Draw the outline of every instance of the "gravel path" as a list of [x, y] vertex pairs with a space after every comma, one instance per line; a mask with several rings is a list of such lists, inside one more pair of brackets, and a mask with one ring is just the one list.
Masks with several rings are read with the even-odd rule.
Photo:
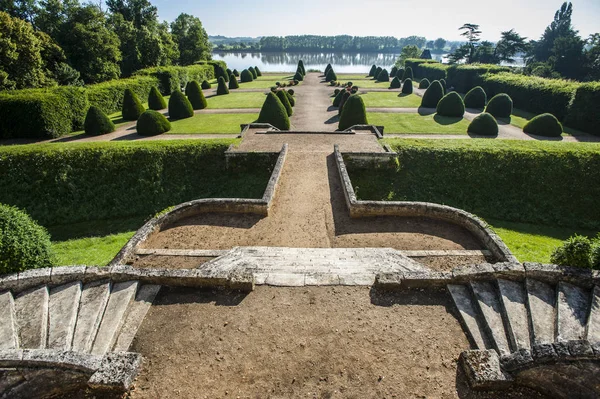
[[338, 110], [331, 105], [332, 99], [329, 97], [334, 89], [324, 84], [320, 83], [323, 79], [319, 73], [307, 73], [303, 83], [295, 88], [296, 105], [294, 108], [294, 113], [291, 118], [291, 122], [294, 130], [305, 131], [335, 131], [338, 126]]

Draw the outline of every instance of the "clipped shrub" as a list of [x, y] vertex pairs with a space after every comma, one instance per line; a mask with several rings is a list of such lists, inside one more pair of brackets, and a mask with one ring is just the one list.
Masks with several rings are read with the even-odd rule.
[[260, 123], [268, 123], [281, 130], [290, 130], [290, 121], [285, 107], [279, 99], [277, 95], [271, 92], [267, 95], [260, 112], [257, 122]]
[[[432, 65], [437, 66], [443, 66], [439, 61], [417, 58], [411, 59], [406, 59], [404, 63], [404, 67], [411, 67], [413, 71], [414, 76], [420, 78], [427, 78], [431, 81], [446, 77], [444, 72], [444, 76], [433, 78], [426, 75], [423, 71], [424, 67], [428, 67]], [[444, 65], [444, 70], [448, 67]]]
[[549, 113], [544, 113], [536, 116], [526, 123], [523, 128], [523, 132], [531, 134], [549, 137], [559, 137], [563, 134], [563, 129], [561, 124], [555, 116]]
[[396, 76], [392, 80], [390, 84], [390, 88], [392, 89], [396, 89], [401, 87], [401, 83], [400, 79]]
[[339, 107], [344, 94], [346, 91], [347, 90], [342, 90], [338, 92], [338, 93], [335, 97], [332, 104], [335, 107]]
[[338, 130], [345, 130], [355, 125], [361, 125], [368, 124], [365, 106], [363, 99], [360, 95], [351, 95], [346, 101], [343, 107], [342, 114], [341, 112], [338, 128]]
[[296, 72], [293, 78], [295, 82], [296, 81], [303, 81], [304, 77], [300, 71], [296, 71]]
[[233, 72], [234, 76], [239, 77], [240, 75], [239, 71], [236, 69], [234, 69]]
[[422, 64], [418, 66], [419, 74], [413, 66], [413, 73], [416, 77], [423, 78], [427, 78], [429, 81], [445, 79], [447, 74], [448, 66], [443, 64], [437, 63], [428, 63], [426, 64]]
[[18, 272], [36, 268], [52, 267], [52, 257], [50, 236], [46, 230], [35, 222], [28, 214], [15, 207], [7, 205], [0, 204], [0, 275], [5, 274]]
[[160, 93], [156, 87], [152, 87], [148, 96], [148, 108], [154, 110], [158, 110], [165, 109], [166, 107], [166, 102], [164, 98], [161, 93]]
[[558, 247], [553, 251], [550, 258], [552, 263], [562, 266], [570, 266], [584, 268], [592, 268], [591, 260], [592, 242], [588, 237], [582, 236], [576, 234], [566, 240]]
[[404, 68], [399, 68], [396, 74], [396, 75], [401, 81], [403, 80], [404, 70], [405, 72]]
[[257, 79], [258, 76], [256, 70], [255, 71], [254, 67], [249, 67], [248, 70], [251, 74], [253, 79]]
[[326, 82], [337, 81], [337, 76], [333, 69], [334, 68], [330, 69], [326, 76]]
[[376, 71], [374, 75], [375, 80], [377, 80], [379, 75], [383, 70], [381, 67], [377, 67]]
[[306, 70], [304, 65], [303, 60], [299, 60], [298, 63], [298, 68], [300, 68], [302, 74], [305, 75], [306, 75]]
[[257, 76], [258, 77], [262, 76], [262, 72], [259, 70], [258, 66], [255, 66], [254, 68], [256, 72]]
[[225, 72], [226, 72], [227, 76], [231, 76], [232, 74], [232, 73], [231, 69], [227, 68]]
[[440, 79], [439, 81], [443, 88], [445, 94], [446, 92], [447, 94], [447, 84], [445, 79]]
[[477, 135], [486, 136], [498, 136], [498, 125], [496, 119], [491, 114], [483, 112], [472, 120], [467, 128], [467, 132]]
[[[221, 65], [219, 61], [210, 61], [207, 63], [201, 61], [194, 65], [184, 66], [164, 66], [148, 68], [140, 70], [135, 73], [133, 78], [126, 79], [128, 82], [127, 87], [131, 88], [140, 98], [146, 97], [150, 87], [144, 88], [145, 85], [144, 81], [155, 81], [150, 86], [157, 86], [162, 95], [167, 95], [185, 85], [188, 81], [195, 80], [199, 82], [212, 79], [216, 77], [216, 65], [220, 65], [224, 68], [224, 63]], [[117, 86], [117, 82], [123, 81], [125, 79], [120, 79], [90, 86], [98, 89], [95, 97], [94, 102], [104, 101], [103, 95], [114, 91]], [[102, 108], [105, 113], [115, 112], [104, 109], [104, 104]], [[95, 103], [92, 105], [99, 105]], [[91, 96], [90, 101], [92, 102]]]
[[399, 69], [395, 66], [393, 66], [390, 72], [390, 78], [396, 77], [398, 70]]
[[164, 115], [157, 111], [151, 110], [147, 110], [142, 114], [138, 120], [136, 125], [136, 129], [138, 134], [144, 136], [152, 136], [161, 134], [167, 132], [171, 129], [171, 125]]
[[204, 90], [210, 89], [212, 87], [210, 83], [206, 80], [204, 80], [201, 85], [201, 88]]
[[332, 70], [332, 68], [331, 64], [327, 64], [327, 65], [324, 71], [324, 75], [325, 77], [331, 68]]
[[338, 88], [337, 87], [334, 91], [334, 97], [338, 95], [341, 90]]
[[342, 95], [338, 110], [338, 115], [341, 115], [342, 112], [345, 104], [348, 99], [351, 95], [351, 93], [347, 91], [344, 91], [343, 95]]
[[389, 82], [389, 75], [387, 69], [383, 69], [378, 75], [377, 80], [379, 82]]
[[254, 80], [252, 74], [246, 69], [244, 69], [241, 73], [240, 77], [242, 83], [251, 82]]
[[231, 74], [229, 84], [229, 89], [237, 89], [239, 88], [239, 84], [235, 75]]
[[96, 136], [116, 131], [115, 130], [115, 126], [111, 120], [98, 108], [92, 105], [88, 110], [84, 124], [85, 133], [89, 135]]
[[222, 76], [226, 83], [229, 79], [229, 76], [225, 70], [225, 68], [224, 67], [220, 65], [217, 65], [215, 66], [216, 70], [215, 76], [217, 79]]
[[493, 97], [488, 103], [484, 111], [492, 114], [496, 118], [507, 118], [511, 116], [513, 108], [513, 103], [511, 98], [507, 94], [501, 93]]
[[423, 78], [419, 83], [419, 89], [426, 89], [430, 86], [430, 82], [427, 78]]
[[436, 109], [437, 114], [441, 116], [452, 117], [463, 117], [465, 110], [465, 106], [463, 101], [461, 97], [458, 93], [454, 92], [450, 92], [443, 97], [438, 103]]
[[402, 93], [405, 94], [412, 94], [413, 92], [413, 86], [412, 79], [409, 78], [405, 80], [402, 87]]
[[370, 68], [369, 75], [367, 76], [371, 77], [375, 77], [376, 71], [377, 71], [377, 67], [376, 65], [372, 65], [371, 70]]
[[194, 115], [192, 104], [190, 102], [181, 91], [177, 90], [171, 94], [169, 99], [168, 106], [169, 118], [172, 120], [183, 119], [191, 117]]
[[425, 92], [422, 99], [421, 107], [430, 108], [437, 108], [437, 105], [444, 95], [444, 90], [440, 82], [436, 80], [432, 82]]
[[289, 89], [288, 92], [289, 94], [293, 96], [295, 92], [293, 89]]
[[470, 108], [481, 109], [485, 108], [487, 101], [487, 96], [485, 92], [482, 87], [478, 86], [471, 89], [465, 96], [464, 101], [465, 107]]
[[481, 84], [481, 77], [486, 74], [490, 75], [505, 72], [510, 72], [510, 68], [508, 67], [490, 64], [468, 64], [464, 65], [453, 65], [447, 68], [447, 82], [458, 92], [464, 93]]
[[207, 102], [201, 89], [197, 81], [193, 81], [188, 84], [188, 92], [187, 97], [192, 106], [193, 110], [198, 110], [203, 109], [207, 107]]
[[413, 71], [411, 67], [409, 66], [410, 67], [406, 67], [403, 74], [402, 80], [405, 80], [410, 78], [411, 80], [414, 79]]
[[288, 116], [292, 116], [293, 112], [293, 110], [288, 97], [287, 93], [283, 90], [277, 90], [276, 94], [278, 98], [284, 106], [286, 110]]
[[291, 90], [285, 91], [285, 92], [288, 98], [288, 100], [291, 106], [294, 107], [295, 105], [295, 98], [293, 96], [293, 90], [289, 89]]
[[123, 119], [129, 121], [137, 120], [139, 117], [145, 110], [139, 99], [130, 89], [126, 89], [124, 93], [123, 99], [122, 114]]
[[218, 85], [216, 94], [219, 95], [224, 95], [229, 94], [229, 90], [223, 77], [219, 77], [218, 81]]

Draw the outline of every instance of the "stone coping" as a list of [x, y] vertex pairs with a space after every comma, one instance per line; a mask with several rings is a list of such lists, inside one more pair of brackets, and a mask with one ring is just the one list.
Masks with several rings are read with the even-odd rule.
[[288, 145], [284, 144], [280, 152], [276, 163], [262, 198], [260, 199], [245, 199], [237, 198], [225, 199], [213, 198], [201, 199], [183, 203], [176, 206], [164, 213], [157, 216], [150, 220], [136, 232], [110, 263], [111, 267], [126, 262], [129, 257], [134, 255], [137, 247], [145, 241], [153, 233], [159, 230], [164, 226], [175, 222], [184, 218], [204, 213], [215, 212], [238, 213], [248, 213], [268, 216], [271, 205], [276, 191], [286, 158], [288, 149]]
[[345, 132], [351, 132], [353, 133], [357, 131], [367, 130], [370, 131], [377, 136], [378, 140], [383, 138], [383, 134], [384, 126], [366, 125], [354, 125], [344, 131]]
[[[499, 261], [517, 262], [517, 260], [498, 235], [489, 228], [486, 223], [474, 215], [463, 210], [439, 204], [423, 202], [395, 201], [367, 201], [357, 200], [353, 187], [344, 162], [343, 155], [339, 149], [339, 145], [334, 145], [334, 154], [344, 193], [345, 198], [351, 217], [384, 216], [424, 217], [449, 222], [463, 227], [480, 239]], [[373, 155], [374, 159], [381, 154]], [[361, 154], [364, 159], [365, 154]]]
[[[102, 356], [79, 352], [41, 349], [27, 349], [23, 350], [0, 351], [0, 368], [11, 369], [17, 369], [26, 376], [30, 369], [32, 373], [39, 369], [50, 369], [56, 372], [53, 378], [60, 379], [63, 372], [67, 371], [80, 373], [89, 378], [87, 384], [91, 389], [102, 391], [124, 392], [129, 390], [134, 380], [141, 368], [142, 358], [140, 354], [128, 352], [113, 352]], [[10, 397], [10, 391], [12, 387], [8, 387], [6, 391], [0, 393]], [[31, 386], [32, 393], [39, 391], [40, 387]], [[19, 388], [19, 393], [23, 394], [23, 388]]]

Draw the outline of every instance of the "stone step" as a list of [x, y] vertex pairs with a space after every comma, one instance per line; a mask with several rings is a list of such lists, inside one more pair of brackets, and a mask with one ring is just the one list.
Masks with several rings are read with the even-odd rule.
[[92, 348], [94, 340], [103, 317], [105, 308], [110, 294], [111, 284], [109, 281], [100, 281], [86, 284], [83, 288], [78, 312], [76, 326], [72, 344], [72, 350], [75, 351], [89, 353]]
[[579, 340], [584, 339], [586, 325], [590, 302], [589, 293], [584, 289], [565, 282], [560, 282], [558, 286], [557, 305], [557, 340], [562, 341]]
[[0, 293], [0, 350], [14, 350], [18, 349], [19, 345], [16, 321], [15, 308], [14, 299], [11, 292], [7, 291]]
[[502, 314], [502, 305], [493, 283], [491, 282], [482, 282], [476, 281], [470, 283], [471, 288], [476, 297], [479, 308], [482, 314], [494, 348], [502, 356], [510, 354], [510, 348], [506, 334]]
[[82, 286], [81, 281], [76, 281], [50, 289], [48, 320], [48, 334], [47, 349], [70, 350], [73, 340], [81, 296]]
[[161, 287], [160, 285], [143, 285], [138, 291], [134, 300], [129, 308], [125, 321], [113, 348], [113, 352], [124, 352], [128, 351], [135, 336], [144, 319]]
[[497, 281], [507, 323], [506, 329], [511, 349], [514, 351], [521, 349], [531, 350], [531, 339], [529, 321], [527, 306], [527, 294], [523, 283], [509, 280], [499, 279]]
[[103, 317], [92, 347], [91, 353], [97, 355], [103, 355], [112, 348], [123, 324], [125, 315], [130, 304], [134, 298], [137, 290], [138, 285], [138, 281], [128, 281], [114, 284], [111, 290], [110, 296], [104, 312]]
[[591, 305], [586, 328], [586, 338], [588, 341], [593, 343], [600, 342], [600, 286], [595, 286], [593, 290], [592, 297]]
[[476, 348], [481, 350], [492, 349], [491, 344], [484, 329], [484, 322], [478, 309], [477, 308], [476, 303], [469, 288], [464, 285], [448, 285], [447, 287], [463, 321], [463, 323], [472, 342]]
[[15, 312], [18, 329], [19, 345], [20, 349], [45, 349], [47, 340], [48, 314], [49, 291], [47, 286], [40, 286], [27, 291], [19, 295], [15, 300]]
[[532, 329], [533, 344], [549, 344], [555, 342], [556, 328], [556, 292], [554, 288], [548, 284], [538, 280], [528, 279], [526, 281], [528, 312]]

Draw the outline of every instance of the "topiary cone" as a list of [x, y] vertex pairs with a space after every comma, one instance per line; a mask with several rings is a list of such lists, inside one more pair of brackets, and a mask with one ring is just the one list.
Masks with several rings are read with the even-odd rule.
[[485, 92], [482, 87], [478, 86], [470, 90], [465, 96], [464, 101], [465, 107], [470, 108], [481, 109], [485, 108], [487, 100], [487, 96]]
[[255, 66], [254, 68], [256, 73], [258, 77], [262, 76], [262, 74], [258, 67], [259, 66]]
[[130, 121], [137, 120], [139, 117], [145, 110], [138, 97], [130, 89], [126, 89], [124, 93], [122, 109], [122, 116], [124, 120]]
[[379, 75], [382, 71], [383, 69], [381, 67], [377, 67], [377, 68], [374, 75], [375, 80], [377, 80]]
[[297, 70], [293, 78], [294, 80], [303, 81], [304, 77], [300, 71], [298, 70]]
[[336, 95], [333, 101], [333, 104], [331, 104], [335, 107], [339, 107], [342, 99], [345, 92], [345, 90], [341, 90]]
[[437, 81], [433, 81], [425, 92], [422, 99], [421, 107], [430, 108], [437, 108], [437, 105], [444, 95], [444, 92], [442, 86], [439, 81], [435, 80]]
[[484, 111], [491, 114], [496, 118], [508, 118], [511, 116], [513, 108], [513, 101], [508, 95], [504, 93], [500, 93], [493, 97], [488, 103]]
[[85, 120], [84, 125], [84, 129], [86, 134], [94, 136], [100, 135], [108, 133], [115, 131], [115, 127], [113, 123], [104, 112], [95, 106], [91, 106], [88, 110]]
[[549, 113], [545, 113], [536, 116], [526, 123], [523, 128], [523, 132], [531, 134], [549, 137], [559, 137], [563, 134], [563, 129], [561, 124], [555, 116]]
[[285, 91], [283, 90], [279, 90], [275, 93], [284, 106], [286, 110], [288, 116], [292, 116], [293, 112], [293, 110], [288, 97]]
[[236, 77], [234, 76], [236, 75], [231, 74], [229, 84], [229, 89], [238, 89], [239, 87], [239, 85]]
[[326, 82], [335, 81], [337, 81], [337, 76], [334, 71], [333, 69], [334, 68], [330, 69], [326, 76]]
[[298, 66], [301, 70], [301, 73], [304, 75], [306, 75], [306, 70], [304, 66], [303, 60], [299, 60], [298, 62]]
[[240, 77], [242, 83], [251, 82], [253, 81], [253, 77], [251, 73], [246, 69], [244, 69], [241, 73]]
[[430, 81], [426, 78], [422, 79], [421, 80], [419, 83], [419, 89], [427, 89], [430, 85]]
[[441, 116], [452, 117], [463, 117], [465, 111], [465, 107], [463, 101], [461, 97], [458, 93], [454, 92], [450, 92], [443, 97], [438, 103], [436, 109], [437, 114]]
[[407, 67], [404, 71], [403, 75], [402, 80], [405, 80], [409, 78], [412, 80], [413, 78], [414, 80], [413, 71], [411, 67]]
[[137, 122], [136, 127], [137, 133], [143, 136], [152, 136], [160, 134], [167, 132], [171, 129], [171, 125], [169, 121], [160, 113], [156, 111], [152, 110], [146, 110], [140, 117]]
[[203, 109], [207, 107], [207, 102], [201, 89], [197, 81], [193, 80], [195, 81], [188, 83], [188, 93], [187, 97], [192, 106], [193, 110], [198, 110]]
[[240, 75], [239, 71], [236, 69], [235, 70], [234, 68], [233, 73], [236, 77], [239, 77]]
[[216, 94], [219, 95], [224, 95], [229, 94], [229, 90], [223, 77], [219, 77], [218, 81], [218, 85]]
[[412, 94], [413, 92], [413, 86], [412, 79], [409, 78], [404, 81], [401, 92], [404, 94]]
[[339, 121], [338, 130], [345, 130], [355, 125], [363, 125], [368, 124], [365, 106], [363, 100], [360, 95], [351, 95], [344, 104], [342, 112]]
[[483, 113], [474, 118], [473, 121], [468, 125], [467, 132], [472, 134], [484, 136], [498, 136], [498, 125], [496, 120], [491, 114], [487, 113]]
[[377, 80], [379, 82], [389, 82], [389, 75], [387, 69], [383, 69], [378, 75]]
[[390, 88], [393, 89], [397, 89], [401, 87], [401, 83], [400, 79], [396, 76], [392, 81], [390, 85]]
[[193, 108], [190, 102], [181, 91], [177, 90], [170, 95], [168, 106], [169, 118], [172, 120], [182, 119], [191, 117], [194, 115]]
[[152, 110], [161, 110], [166, 108], [166, 102], [164, 98], [157, 88], [153, 86], [150, 91], [148, 98], [148, 108]]
[[286, 94], [288, 97], [289, 102], [292, 107], [296, 106], [295, 105], [295, 99], [293, 95], [293, 90], [292, 92], [288, 91], [286, 91]]
[[331, 64], [327, 64], [327, 65], [324, 71], [324, 72], [325, 77], [331, 68], [332, 70], [332, 68]]
[[374, 77], [377, 70], [377, 66], [376, 65], [372, 65], [371, 70], [370, 68], [369, 75], [367, 76]]
[[398, 69], [395, 65], [394, 68], [393, 66], [390, 72], [390, 78], [393, 78], [397, 76]]
[[205, 79], [202, 83], [201, 88], [205, 90], [208, 89], [210, 89], [212, 87], [210, 83], [206, 80]]
[[256, 71], [253, 67], [249, 67], [248, 70], [252, 75], [253, 80], [254, 79], [257, 79], [258, 76]]
[[351, 93], [347, 91], [343, 91], [343, 92], [340, 103], [339, 102], [338, 115], [341, 115], [344, 105], [347, 100], [351, 95]]
[[268, 123], [281, 130], [290, 130], [290, 121], [286, 109], [282, 103], [274, 93], [270, 92], [267, 95], [260, 112], [257, 122], [260, 123]]

